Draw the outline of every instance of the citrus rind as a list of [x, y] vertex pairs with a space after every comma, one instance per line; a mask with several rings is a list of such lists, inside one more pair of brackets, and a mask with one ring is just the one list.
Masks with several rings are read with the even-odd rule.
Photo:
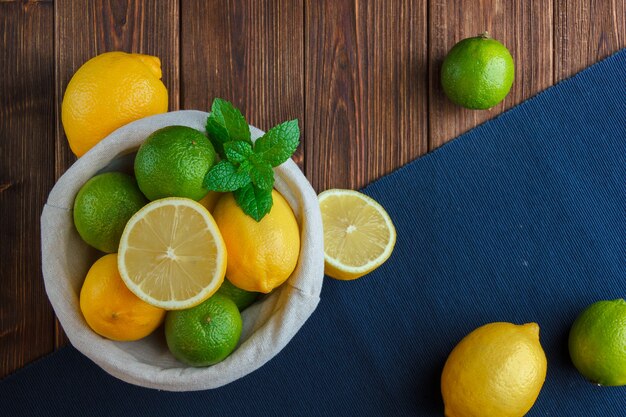
[[[224, 279], [226, 268], [226, 247], [214, 219], [204, 206], [190, 199], [173, 197], [153, 201], [137, 212], [128, 222], [121, 237], [118, 254], [118, 266], [120, 275], [130, 291], [149, 304], [168, 310], [178, 310], [192, 307], [206, 300], [218, 290]], [[187, 233], [183, 244], [193, 239], [199, 240], [187, 246], [188, 250], [196, 250], [202, 243], [201, 238], [206, 236], [207, 252], [213, 251], [212, 256], [189, 254], [177, 255], [169, 242], [165, 242], [156, 230], [154, 237], [163, 248], [160, 252], [150, 248], [132, 246], [129, 240], [138, 224], [157, 211], [167, 207], [189, 209], [197, 215], [195, 219], [202, 219], [205, 229], [195, 229], [193, 233]], [[181, 270], [179, 275], [172, 273], [171, 268], [160, 277], [158, 284], [165, 296], [155, 297], [145, 286], [147, 280], [152, 278], [152, 274], [164, 270], [160, 265], [168, 262]], [[158, 260], [158, 265], [152, 264], [155, 270], [138, 272], [129, 263], [133, 251], [146, 253], [150, 252], [153, 260]], [[184, 287], [186, 291], [191, 291], [191, 282], [197, 288], [191, 295], [176, 298], [173, 294], [178, 281], [178, 287]], [[204, 273], [198, 270], [198, 263], [215, 263]], [[171, 225], [170, 239], [172, 239], [176, 228], [181, 226], [177, 224], [178, 219], [174, 219]], [[189, 265], [193, 267], [191, 272], [183, 267], [182, 258], [188, 259]]]
[[332, 239], [337, 237], [330, 237], [325, 233], [325, 246], [324, 250], [325, 266], [325, 274], [333, 278], [343, 280], [350, 280], [358, 278], [374, 270], [380, 266], [390, 257], [396, 242], [396, 230], [390, 217], [382, 206], [369, 196], [353, 190], [333, 189], [329, 189], [319, 194], [318, 198], [322, 212], [323, 219], [329, 213], [324, 213], [323, 207], [326, 200], [330, 198], [357, 199], [375, 210], [376, 214], [384, 224], [389, 234], [388, 239], [381, 251], [372, 259], [360, 265], [349, 265], [338, 259], [337, 254], [329, 252], [330, 245], [326, 244], [328, 238]]

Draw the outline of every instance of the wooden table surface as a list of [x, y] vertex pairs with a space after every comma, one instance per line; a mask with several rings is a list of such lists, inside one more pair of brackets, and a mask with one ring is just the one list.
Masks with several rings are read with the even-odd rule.
[[[46, 296], [41, 275], [39, 218], [47, 195], [57, 179], [75, 160], [65, 139], [60, 120], [60, 103], [66, 86], [74, 71], [88, 59], [105, 51], [120, 50], [152, 54], [161, 58], [164, 82], [169, 91], [170, 109], [208, 109], [215, 96], [230, 100], [243, 111], [250, 123], [264, 130], [281, 121], [298, 117], [302, 131], [301, 146], [294, 158], [318, 192], [331, 187], [358, 188], [441, 145], [626, 45], [625, 0], [483, 0], [479, 1], [407, 0], [190, 0], [0, 1], [1, 64], [0, 95], [0, 378], [67, 343]], [[503, 103], [488, 111], [468, 111], [453, 105], [442, 94], [438, 73], [444, 55], [458, 40], [486, 31], [509, 47], [516, 64], [515, 83]]]

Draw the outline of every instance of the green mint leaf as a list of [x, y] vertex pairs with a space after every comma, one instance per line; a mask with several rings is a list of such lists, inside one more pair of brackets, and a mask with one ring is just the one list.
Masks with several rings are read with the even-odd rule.
[[264, 160], [259, 156], [253, 153], [248, 160], [252, 169], [250, 171], [250, 177], [254, 185], [261, 189], [266, 190], [270, 190], [273, 188], [274, 180], [274, 173], [272, 167], [270, 163]]
[[213, 119], [216, 123], [225, 128], [225, 129], [228, 134], [229, 140], [236, 141], [243, 141], [251, 143], [251, 138], [249, 126], [240, 111], [229, 102], [219, 98], [215, 98], [212, 104], [211, 115], [208, 117]]
[[228, 133], [225, 128], [221, 125], [214, 119], [213, 120], [210, 115], [207, 120], [206, 129], [207, 135], [213, 146], [215, 150], [222, 159], [226, 158], [223, 147], [223, 144], [229, 141], [229, 137]]
[[258, 222], [271, 210], [273, 203], [271, 190], [263, 190], [250, 183], [245, 186], [233, 192], [236, 202], [244, 212]]
[[274, 167], [280, 165], [292, 156], [299, 144], [300, 133], [297, 120], [292, 120], [280, 124], [272, 128], [256, 141], [254, 147], [255, 154], [259, 156]]
[[237, 167], [229, 161], [221, 161], [209, 170], [204, 179], [203, 185], [206, 189], [221, 192], [234, 191], [251, 183], [251, 179], [249, 174], [250, 168], [249, 164], [244, 165]]
[[239, 163], [247, 160], [249, 156], [253, 154], [252, 146], [249, 143], [241, 141], [231, 141], [224, 143], [224, 152], [227, 159], [232, 162]]
[[212, 104], [211, 113], [207, 120], [206, 130], [210, 139], [220, 156], [224, 157], [223, 144], [230, 141], [242, 141], [252, 143], [251, 140], [249, 127], [244, 117], [238, 109], [229, 102], [219, 98], [215, 98]]
[[252, 166], [248, 160], [245, 160], [239, 165], [238, 170], [239, 172], [244, 173], [247, 175], [251, 172], [252, 168]]

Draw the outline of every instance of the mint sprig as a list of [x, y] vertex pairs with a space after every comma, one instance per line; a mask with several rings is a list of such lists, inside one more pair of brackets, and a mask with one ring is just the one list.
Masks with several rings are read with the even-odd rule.
[[270, 192], [273, 187], [274, 181], [274, 173], [271, 164], [255, 154], [252, 154], [248, 160], [252, 168], [250, 171], [250, 177], [253, 184], [257, 187], [264, 190], [270, 190]]
[[233, 141], [242, 141], [251, 144], [251, 139], [249, 127], [241, 112], [229, 102], [219, 98], [217, 98], [212, 102], [211, 113], [207, 120], [206, 130], [210, 138], [215, 149], [222, 158], [224, 158], [224, 151], [223, 146], [226, 142]]
[[208, 171], [204, 179], [203, 185], [207, 189], [220, 192], [225, 192], [234, 191], [247, 185], [251, 182], [251, 177], [249, 173], [249, 164], [237, 167], [236, 165], [226, 160], [222, 160]]
[[254, 148], [254, 153], [270, 164], [275, 167], [281, 164], [291, 157], [299, 144], [299, 138], [300, 134], [297, 120], [292, 120], [280, 124], [272, 128], [260, 138], [256, 142]]
[[228, 160], [236, 163], [240, 163], [248, 159], [249, 156], [253, 154], [253, 150], [252, 145], [246, 142], [242, 141], [230, 141], [225, 143], [224, 144], [224, 154]]
[[249, 184], [233, 192], [235, 200], [245, 213], [252, 217], [258, 222], [270, 211], [273, 204], [271, 190], [264, 190], [257, 187], [252, 184]]
[[228, 101], [218, 98], [213, 101], [210, 115], [207, 120], [206, 130], [209, 138], [222, 160], [210, 169], [206, 175], [203, 184], [206, 189], [221, 192], [232, 191], [237, 203], [246, 214], [259, 221], [270, 211], [273, 204], [272, 193], [274, 182], [274, 174], [273, 167], [277, 167], [291, 157], [299, 144], [300, 133], [297, 120], [287, 121], [272, 128], [255, 142], [251, 140], [249, 126], [241, 112]]

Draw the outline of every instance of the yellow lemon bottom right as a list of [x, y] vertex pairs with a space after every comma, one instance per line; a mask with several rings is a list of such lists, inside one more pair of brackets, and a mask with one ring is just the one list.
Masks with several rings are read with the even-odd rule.
[[446, 417], [480, 417], [484, 416], [513, 417], [522, 417], [530, 410], [537, 398], [545, 380], [547, 368], [547, 360], [539, 341], [539, 326], [535, 323], [517, 325], [510, 323], [498, 322], [484, 325], [468, 334], [451, 352], [444, 367], [441, 380], [441, 387]]

